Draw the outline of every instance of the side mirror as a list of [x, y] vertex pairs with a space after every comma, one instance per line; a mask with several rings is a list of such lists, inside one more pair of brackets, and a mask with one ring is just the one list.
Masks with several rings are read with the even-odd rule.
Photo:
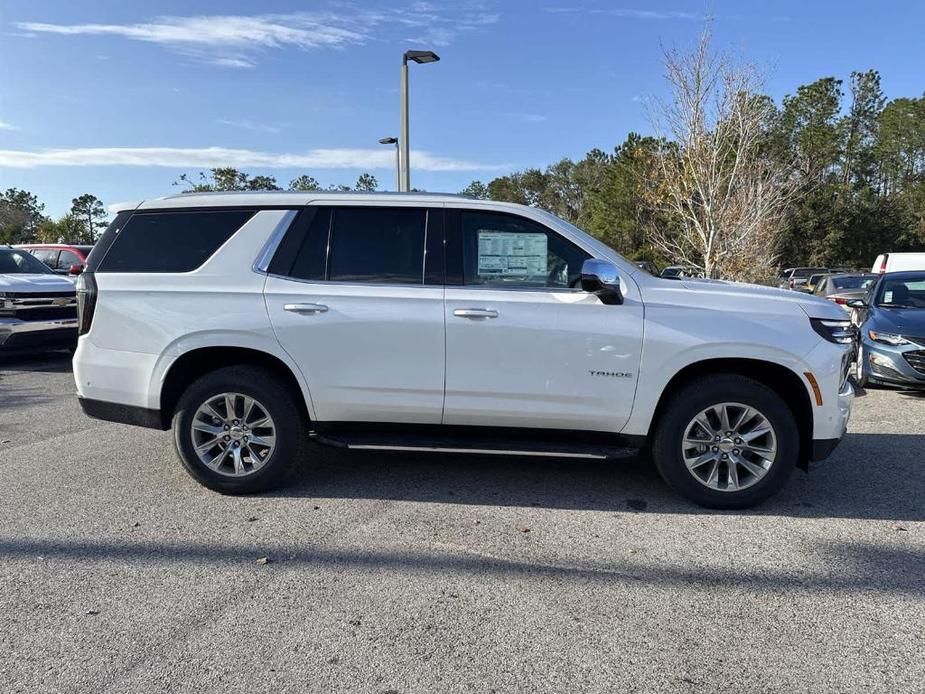
[[868, 306], [865, 301], [861, 299], [853, 299], [846, 302], [846, 304], [849, 308], [858, 309], [864, 309]]
[[72, 264], [69, 269], [68, 272], [69, 275], [80, 275], [83, 271], [83, 265], [79, 264]]
[[623, 297], [620, 287], [620, 279], [617, 267], [608, 261], [591, 258], [583, 262], [580, 281], [582, 290], [596, 295], [604, 304], [614, 305], [623, 304]]

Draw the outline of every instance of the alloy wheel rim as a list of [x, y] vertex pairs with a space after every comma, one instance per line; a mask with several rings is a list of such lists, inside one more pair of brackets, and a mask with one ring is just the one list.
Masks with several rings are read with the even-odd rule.
[[244, 477], [255, 473], [265, 466], [276, 447], [276, 426], [267, 409], [253, 397], [238, 393], [221, 393], [206, 400], [195, 412], [190, 427], [190, 434], [193, 447], [200, 462], [207, 468], [221, 475], [231, 477]]
[[692, 419], [685, 429], [681, 447], [682, 458], [689, 473], [701, 484], [715, 491], [726, 492], [737, 492], [749, 488], [765, 477], [775, 462], [777, 455], [777, 443], [776, 432], [767, 417], [754, 407], [740, 403], [724, 402], [705, 408]]

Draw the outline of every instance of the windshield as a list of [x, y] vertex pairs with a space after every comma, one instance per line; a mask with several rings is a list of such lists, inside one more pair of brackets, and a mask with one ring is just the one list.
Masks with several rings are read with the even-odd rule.
[[831, 282], [836, 289], [866, 289], [877, 279], [877, 275], [858, 275], [856, 276], [851, 276], [835, 277], [831, 278]]
[[925, 308], [925, 273], [917, 273], [913, 275], [907, 275], [903, 277], [891, 278], [886, 278], [880, 283], [875, 304], [880, 307], [893, 308]]
[[0, 249], [0, 274], [54, 274], [50, 268], [26, 251], [11, 249]]

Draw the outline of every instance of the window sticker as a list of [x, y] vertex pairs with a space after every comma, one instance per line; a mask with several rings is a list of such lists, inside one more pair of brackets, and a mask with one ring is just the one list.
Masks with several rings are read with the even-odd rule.
[[515, 233], [478, 230], [478, 277], [483, 279], [498, 278], [523, 278], [545, 282], [547, 275], [547, 245], [548, 239], [546, 233]]

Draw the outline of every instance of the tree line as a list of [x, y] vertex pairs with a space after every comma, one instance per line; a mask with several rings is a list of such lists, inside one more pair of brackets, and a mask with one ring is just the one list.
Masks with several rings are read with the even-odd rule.
[[[45, 207], [32, 192], [10, 187], [0, 195], [0, 244], [39, 243], [51, 243], [94, 244], [108, 224], [109, 216], [104, 204], [94, 195], [87, 193], [73, 199], [71, 209], [56, 221], [44, 214]], [[173, 185], [183, 186], [183, 193], [223, 191], [274, 191], [283, 190], [274, 176], [248, 174], [232, 167], [218, 167], [206, 172], [199, 172], [195, 179], [183, 173]], [[287, 189], [291, 191], [375, 191], [378, 187], [377, 179], [372, 174], [362, 173], [353, 187], [343, 184], [330, 185], [325, 190], [311, 175], [303, 174], [290, 181]]]
[[690, 55], [667, 51], [664, 59], [672, 96], [653, 105], [656, 137], [631, 133], [610, 152], [594, 148], [580, 161], [564, 158], [544, 168], [528, 168], [484, 182], [475, 180], [460, 192], [473, 197], [541, 207], [577, 225], [631, 259], [695, 265], [709, 276], [748, 279], [766, 278], [777, 268], [796, 265], [868, 267], [879, 253], [925, 249], [925, 96], [886, 99], [877, 70], [852, 72], [847, 83], [836, 77], [823, 77], [784, 97], [780, 104], [754, 90], [758, 82], [753, 68], [710, 53], [707, 32]]

